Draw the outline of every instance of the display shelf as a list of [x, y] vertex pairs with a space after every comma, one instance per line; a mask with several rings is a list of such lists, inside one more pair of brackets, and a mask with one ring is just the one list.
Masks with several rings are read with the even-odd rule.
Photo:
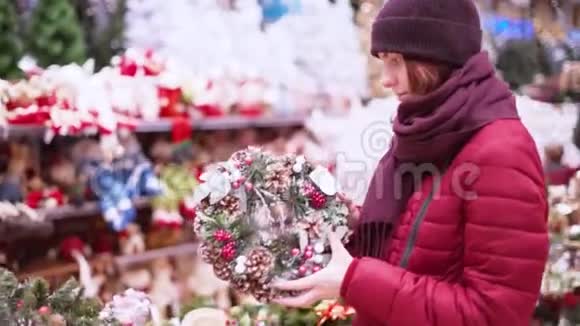
[[133, 255], [117, 256], [114, 260], [116, 265], [121, 269], [132, 265], [145, 263], [156, 259], [161, 258], [171, 257], [183, 255], [196, 255], [198, 248], [198, 244], [193, 242], [188, 242], [169, 247], [162, 248], [149, 250], [143, 253]]
[[[39, 213], [42, 214], [47, 221], [52, 221], [62, 219], [72, 218], [79, 217], [92, 216], [101, 214], [100, 208], [97, 202], [88, 202], [79, 206], [69, 205], [65, 205], [58, 207], [43, 210], [39, 210]], [[135, 208], [140, 209], [147, 208], [150, 204], [150, 200], [147, 198], [138, 198], [134, 200]]]
[[[87, 260], [91, 266], [106, 261], [113, 261], [116, 267], [122, 270], [133, 265], [147, 263], [159, 258], [174, 257], [184, 255], [196, 255], [198, 247], [197, 243], [190, 242], [162, 248], [150, 250], [139, 254], [131, 255], [113, 256], [110, 254], [101, 254]], [[76, 274], [80, 271], [76, 262], [71, 262], [53, 261], [49, 262], [42, 260], [31, 264], [25, 269], [18, 273], [18, 278], [25, 279], [32, 277], [55, 278], [61, 278], [72, 274]]]
[[[216, 118], [192, 119], [192, 126], [194, 130], [222, 130], [248, 128], [273, 128], [299, 126], [303, 125], [307, 117], [304, 115], [271, 115], [273, 116], [256, 117], [258, 118], [238, 116], [228, 116]], [[0, 127], [0, 133], [6, 137], [43, 137], [46, 129], [41, 125], [10, 125], [6, 128]], [[143, 133], [166, 132], [171, 131], [172, 119], [163, 118], [156, 121], [144, 122], [139, 123], [136, 127], [136, 132]]]

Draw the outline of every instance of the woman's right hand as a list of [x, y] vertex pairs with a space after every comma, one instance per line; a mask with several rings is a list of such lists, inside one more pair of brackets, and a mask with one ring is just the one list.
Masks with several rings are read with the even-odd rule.
[[348, 208], [349, 212], [348, 220], [349, 226], [349, 227], [353, 227], [356, 226], [360, 217], [360, 207], [357, 205], [350, 199], [344, 194], [339, 192], [338, 197]]

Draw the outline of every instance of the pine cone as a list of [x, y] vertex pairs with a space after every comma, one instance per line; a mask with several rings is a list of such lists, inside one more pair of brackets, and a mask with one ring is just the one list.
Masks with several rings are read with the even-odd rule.
[[274, 297], [274, 293], [270, 287], [268, 285], [264, 284], [255, 284], [252, 288], [252, 294], [256, 299], [257, 300], [262, 303], [269, 303]]
[[279, 162], [268, 166], [264, 179], [264, 183], [266, 188], [274, 192], [278, 193], [282, 193], [286, 192], [289, 188], [291, 183], [291, 178], [292, 170], [285, 167], [283, 163]]
[[272, 255], [267, 249], [263, 248], [258, 248], [251, 251], [248, 257], [248, 261], [246, 262], [247, 270], [247, 274], [251, 280], [257, 281], [266, 279], [272, 267], [273, 259]]
[[231, 285], [234, 290], [244, 293], [248, 293], [250, 291], [251, 287], [251, 282], [250, 282], [245, 278], [240, 277], [236, 277], [231, 281]]
[[218, 247], [209, 246], [206, 244], [202, 244], [200, 250], [201, 250], [202, 260], [207, 263], [210, 264], [214, 264], [218, 261], [220, 257], [221, 251]]
[[221, 200], [218, 205], [219, 205], [226, 214], [230, 215], [234, 215], [239, 212], [240, 208], [240, 199], [234, 196], [227, 196]]
[[221, 262], [217, 262], [213, 267], [215, 275], [220, 279], [225, 281], [229, 281], [232, 275], [232, 271], [230, 265], [227, 263]]

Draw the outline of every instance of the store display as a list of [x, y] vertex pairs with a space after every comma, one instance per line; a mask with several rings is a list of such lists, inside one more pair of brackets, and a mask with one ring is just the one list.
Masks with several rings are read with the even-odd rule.
[[86, 299], [79, 295], [83, 291], [77, 282], [70, 280], [52, 293], [49, 289], [49, 285], [45, 280], [37, 278], [23, 282], [19, 282], [15, 275], [4, 269], [0, 269], [0, 320], [7, 321], [17, 321], [21, 324], [30, 325], [51, 323], [58, 326], [69, 325], [93, 325], [97, 323], [100, 309], [100, 304], [95, 299]]
[[326, 236], [328, 231], [337, 231], [342, 241], [348, 241], [347, 208], [336, 196], [337, 192], [335, 180], [326, 168], [313, 166], [301, 156], [288, 155], [276, 157], [257, 148], [250, 148], [236, 153], [227, 161], [220, 163], [201, 176], [202, 184], [195, 189], [194, 200], [198, 204], [195, 222], [195, 232], [201, 238], [204, 248], [202, 254], [206, 262], [211, 263], [217, 276], [221, 279], [229, 281], [236, 290], [251, 294], [259, 300], [267, 302], [277, 295], [268, 285], [274, 276], [289, 279], [298, 278], [319, 271], [330, 260]]

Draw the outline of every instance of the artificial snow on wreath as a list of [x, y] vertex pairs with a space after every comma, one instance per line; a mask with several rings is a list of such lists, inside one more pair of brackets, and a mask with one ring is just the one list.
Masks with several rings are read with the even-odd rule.
[[193, 199], [196, 204], [195, 232], [202, 240], [201, 253], [206, 262], [213, 265], [215, 274], [220, 278], [231, 283], [232, 287], [238, 291], [252, 295], [261, 302], [268, 302], [280, 294], [268, 286], [273, 279], [295, 279], [317, 272], [330, 261], [330, 249], [327, 237], [329, 231], [337, 232], [345, 244], [351, 235], [347, 225], [348, 207], [337, 197], [337, 184], [331, 173], [324, 167], [311, 165], [303, 156], [286, 155], [275, 156], [258, 148], [250, 147], [233, 154], [229, 160], [219, 163], [199, 178], [203, 183], [196, 188]]

